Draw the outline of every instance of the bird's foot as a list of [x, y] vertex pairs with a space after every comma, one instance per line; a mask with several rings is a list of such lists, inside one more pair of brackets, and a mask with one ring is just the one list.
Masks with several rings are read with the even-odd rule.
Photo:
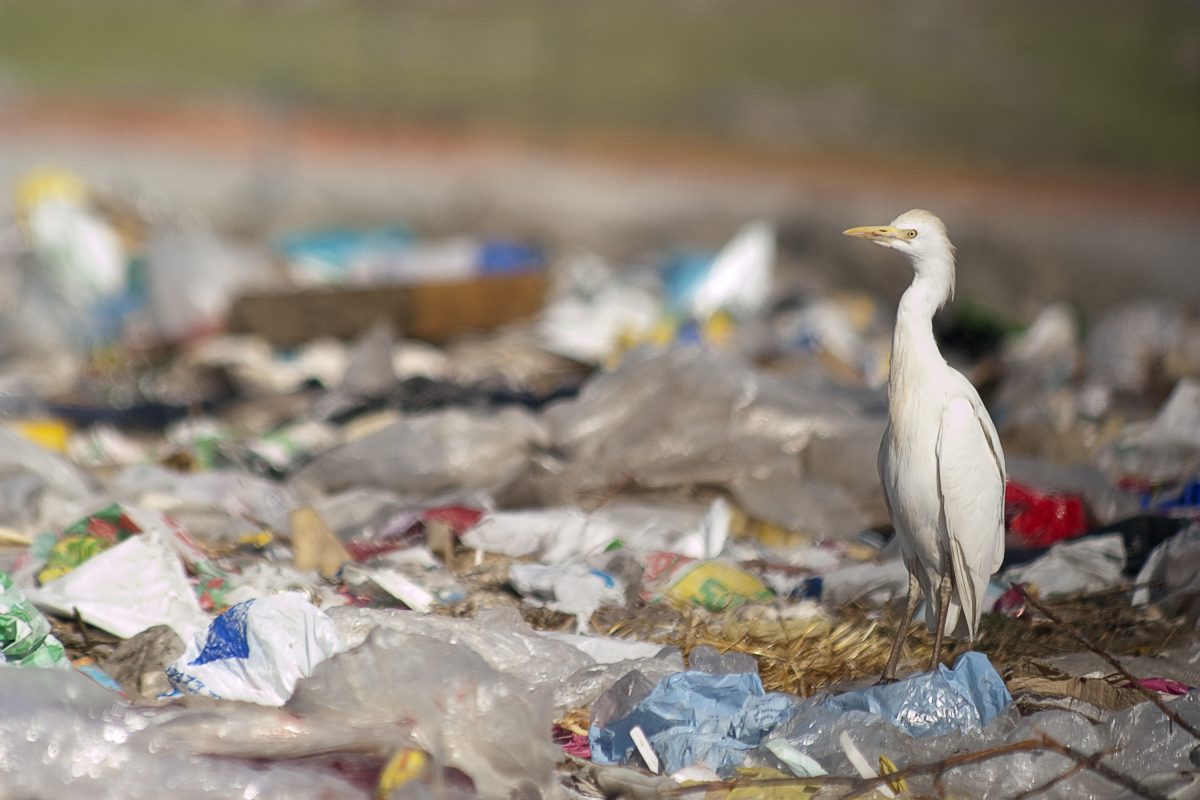
[[893, 684], [898, 682], [897, 678], [893, 676], [882, 675], [875, 685], [878, 686], [883, 686]]

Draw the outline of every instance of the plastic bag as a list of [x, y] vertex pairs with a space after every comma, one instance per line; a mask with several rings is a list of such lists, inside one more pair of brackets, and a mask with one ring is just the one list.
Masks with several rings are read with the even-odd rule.
[[41, 587], [27, 589], [27, 594], [36, 604], [67, 616], [77, 612], [83, 620], [126, 639], [154, 625], [166, 624], [185, 640], [208, 625], [208, 618], [200, 607], [167, 530], [156, 527], [134, 536], [90, 558], [65, 575]]
[[1069, 596], [1074, 594], [1101, 592], [1121, 585], [1125, 562], [1125, 549], [1123, 536], [1119, 533], [1087, 537], [1055, 545], [1041, 557], [1027, 564], [1010, 568], [1003, 573], [1003, 579], [1008, 582], [1030, 584], [1042, 596], [1048, 598]]
[[398, 493], [427, 495], [464, 489], [498, 490], [512, 483], [526, 471], [531, 448], [544, 443], [544, 431], [539, 420], [526, 412], [512, 407], [485, 416], [454, 409], [434, 412], [401, 419], [379, 431], [320, 455], [295, 473], [294, 483], [330, 492], [359, 487], [374, 487], [393, 490]]
[[183, 656], [166, 670], [171, 684], [185, 693], [201, 694], [220, 699], [239, 700], [273, 706], [283, 705], [288, 699], [298, 680], [311, 674], [315, 666], [338, 650], [339, 643], [334, 623], [299, 593], [285, 593], [238, 603], [213, 620], [206, 633], [191, 640]]
[[62, 644], [51, 634], [49, 621], [13, 585], [7, 574], [0, 572], [0, 663], [17, 666], [50, 667], [69, 668], [70, 664], [65, 654]]
[[516, 677], [497, 672], [469, 647], [383, 628], [372, 633], [363, 645], [319, 664], [311, 677], [300, 682], [285, 710], [303, 716], [327, 716], [346, 721], [352, 727], [385, 727], [403, 719], [411, 723], [413, 739], [439, 763], [461, 770], [471, 778], [483, 798], [540, 797], [549, 792], [553, 781], [556, 749], [549, 739], [552, 717], [548, 691], [536, 691]]
[[1110, 473], [1117, 477], [1132, 476], [1151, 482], [1176, 481], [1189, 477], [1200, 470], [1200, 380], [1186, 379], [1179, 381], [1158, 413], [1149, 424], [1130, 426], [1116, 442], [1101, 453], [1101, 462]]
[[[553, 405], [544, 413], [551, 437], [564, 456], [545, 479], [549, 496], [570, 499], [601, 494], [632, 484], [648, 489], [703, 485], [729, 488], [749, 516], [787, 526], [813, 517], [812, 506], [818, 492], [778, 492], [779, 486], [800, 487], [810, 478], [801, 468], [801, 455], [809, 443], [819, 438], [871, 451], [863, 458], [872, 462], [879, 443], [855, 435], [869, 418], [855, 398], [812, 379], [781, 379], [762, 375], [739, 359], [698, 348], [679, 348], [662, 353], [634, 350], [615, 371], [595, 377], [585, 385], [578, 398]], [[844, 486], [853, 501], [841, 500], [819, 525], [835, 524], [833, 530], [809, 530], [816, 537], [858, 533], [858, 518], [842, 523], [837, 512], [857, 502], [858, 475], [845, 484], [826, 479], [836, 486]], [[680, 402], [664, 402], [664, 398], [680, 398]]]
[[863, 601], [872, 605], [883, 605], [906, 595], [908, 587], [909, 574], [903, 560], [897, 558], [884, 561], [845, 565], [811, 580], [818, 581], [819, 597], [824, 604], [834, 607], [857, 601]]
[[1024, 545], [1035, 547], [1047, 547], [1057, 542], [1078, 537], [1088, 529], [1088, 521], [1082, 500], [1078, 497], [1052, 492], [1043, 492], [1009, 479], [1005, 488], [1005, 517], [1008, 531], [1020, 537]]
[[851, 711], [860, 711], [881, 717], [912, 737], [937, 736], [955, 732], [968, 734], [977, 733], [1008, 706], [1012, 701], [1003, 681], [984, 654], [970, 651], [959, 658], [952, 669], [940, 664], [935, 672], [918, 674], [899, 682], [841, 694], [828, 698], [821, 706], [823, 712], [839, 714]]
[[35, 550], [47, 549], [44, 566], [37, 575], [39, 583], [45, 584], [68, 573], [93, 556], [141, 532], [141, 528], [129, 518], [119, 504], [112, 504], [76, 522], [57, 535], [47, 534], [35, 541]]
[[729, 534], [730, 510], [725, 500], [717, 499], [704, 511], [702, 506], [666, 502], [652, 503], [618, 500], [589, 513], [569, 507], [490, 512], [463, 536], [463, 542], [469, 547], [515, 557], [534, 556], [545, 563], [559, 563], [576, 557], [594, 555], [615, 547], [624, 547], [638, 553], [653, 551], [676, 552], [694, 558], [716, 557], [722, 551]]
[[676, 301], [684, 306], [692, 316], [704, 320], [722, 310], [738, 316], [752, 316], [760, 311], [768, 299], [772, 286], [775, 255], [775, 236], [773, 228], [764, 222], [747, 224], [720, 250], [700, 276], [694, 282], [682, 289]]
[[1138, 509], [1137, 497], [1114, 488], [1112, 481], [1102, 470], [1090, 464], [1065, 464], [1012, 454], [1006, 456], [1008, 478], [1038, 489], [1079, 496], [1083, 500], [1086, 512], [1100, 524], [1106, 524], [1136, 513]]
[[1193, 524], [1153, 550], [1138, 575], [1135, 583], [1137, 587], [1131, 598], [1132, 605], [1141, 606], [1154, 602], [1169, 616], [1187, 615], [1191, 620], [1200, 620], [1200, 524]]
[[663, 771], [670, 774], [699, 762], [727, 776], [744, 761], [747, 753], [792, 712], [794, 699], [785, 695], [765, 692], [757, 672], [713, 675], [696, 670], [672, 675], [659, 682], [628, 714], [603, 720], [593, 720], [589, 730], [589, 742], [594, 762], [608, 765], [633, 763], [637, 749], [632, 729], [639, 727], [662, 764]]
[[[853, 774], [855, 768], [842, 740], [846, 736], [870, 764], [884, 754], [897, 763], [930, 763], [955, 752], [978, 748], [1011, 730], [1013, 718], [1019, 718], [1003, 681], [983, 654], [967, 653], [951, 669], [941, 666], [934, 672], [917, 674], [900, 682], [853, 691], [838, 695], [820, 695], [800, 702], [794, 714], [774, 731], [770, 739], [784, 739], [789, 747], [767, 745], [772, 752], [785, 749], [797, 764], [811, 764], [810, 759], [831, 774]], [[975, 797], [978, 792], [968, 791], [963, 796]]]
[[729, 563], [709, 560], [689, 563], [682, 560], [675, 560], [672, 569], [667, 573], [656, 576], [656, 584], [661, 587], [662, 595], [678, 607], [699, 606], [715, 612], [723, 612], [735, 609], [747, 603], [769, 601], [773, 596], [771, 590], [755, 575]]
[[577, 562], [551, 565], [531, 564], [513, 564], [509, 571], [509, 581], [523, 597], [543, 600], [548, 608], [577, 616], [579, 629], [585, 629], [592, 614], [602, 606], [609, 605], [624, 606], [626, 598], [626, 587], [619, 579], [600, 569]]
[[597, 257], [584, 257], [568, 264], [566, 280], [570, 283], [541, 313], [537, 322], [537, 335], [540, 346], [550, 352], [588, 364], [598, 365], [614, 353], [623, 336], [641, 337], [652, 329], [661, 312], [660, 301], [651, 291], [636, 284], [625, 275], [618, 277]]
[[113, 480], [109, 488], [119, 497], [137, 501], [144, 506], [147, 495], [153, 496], [156, 509], [175, 514], [185, 509], [206, 510], [215, 509], [246, 524], [282, 531], [288, 530], [291, 512], [302, 505], [289, 488], [278, 483], [250, 473], [236, 470], [217, 470], [193, 473], [181, 473], [151, 464], [142, 464], [123, 469]]
[[92, 477], [61, 456], [36, 444], [7, 425], [0, 425], [0, 467], [19, 468], [35, 473], [42, 479], [49, 490], [65, 500], [78, 500], [93, 494], [98, 487]]
[[511, 675], [532, 687], [553, 687], [554, 709], [560, 712], [588, 705], [612, 684], [631, 671], [640, 670], [657, 678], [683, 669], [682, 657], [675, 648], [657, 647], [654, 655], [624, 651], [605, 658], [595, 658], [592, 637], [567, 637], [536, 632], [525, 623], [515, 609], [498, 609], [482, 612], [475, 620], [372, 609], [336, 608], [329, 611], [345, 647], [358, 646], [377, 626], [404, 634], [460, 644], [476, 652], [493, 669]]

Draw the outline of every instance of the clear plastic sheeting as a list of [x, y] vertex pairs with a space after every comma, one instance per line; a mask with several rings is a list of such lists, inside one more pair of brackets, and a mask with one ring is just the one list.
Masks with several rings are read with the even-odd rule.
[[368, 609], [340, 608], [330, 610], [329, 614], [337, 627], [344, 647], [353, 647], [362, 643], [373, 629], [378, 627], [413, 636], [462, 645], [478, 653], [492, 668], [515, 676], [532, 685], [555, 685], [563, 681], [575, 671], [593, 663], [589, 657], [567, 643], [552, 641], [540, 636], [522, 620], [516, 611], [490, 610], [475, 620]]
[[693, 558], [715, 557], [722, 551], [729, 533], [730, 509], [725, 500], [719, 499], [706, 508], [697, 504], [662, 501], [654, 503], [619, 499], [589, 513], [573, 507], [558, 507], [491, 512], [462, 537], [465, 545], [481, 550], [515, 557], [532, 556], [549, 565], [577, 557], [596, 555], [617, 544], [640, 553], [656, 551], [674, 552]]
[[[785, 739], [790, 747], [832, 774], [855, 774], [840, 739], [846, 735], [870, 764], [884, 757], [901, 769], [914, 765], [935, 764], [951, 756], [1022, 742], [1040, 741], [1044, 735], [1087, 756], [1103, 750], [1111, 753], [1102, 760], [1105, 765], [1148, 786], [1171, 789], [1189, 785], [1187, 773], [1196, 768], [1191, 758], [1199, 743], [1150, 703], [1142, 703], [1093, 721], [1083, 714], [1060, 710], [1042, 711], [1023, 718], [1011, 705], [984, 723], [935, 735], [911, 736], [876, 714], [860, 710], [845, 711], [822, 718], [802, 708], [770, 737]], [[984, 800], [1010, 800], [1044, 787], [1038, 794], [1058, 800], [1113, 800], [1130, 797], [1128, 790], [1089, 770], [1074, 770], [1075, 761], [1047, 750], [1035, 748], [943, 770], [938, 777], [947, 797], [969, 797]], [[1172, 709], [1193, 725], [1200, 723], [1200, 693], [1194, 692], [1171, 703]], [[908, 777], [908, 791], [917, 797], [936, 791], [930, 775]], [[904, 689], [904, 683], [878, 689]], [[907, 702], [920, 703], [916, 696]], [[767, 746], [773, 752], [782, 748]]]
[[[1194, 796], [1187, 773], [1197, 769], [1190, 756], [1198, 744], [1193, 736], [1172, 722], [1149, 702], [1111, 715], [1096, 725], [1081, 715], [1063, 711], [1043, 711], [1004, 726], [992, 736], [971, 744], [978, 748], [1038, 739], [1044, 734], [1088, 756], [1100, 751], [1114, 751], [1102, 763], [1146, 786], [1153, 786], [1167, 796], [1185, 798]], [[1117, 800], [1132, 796], [1129, 790], [1085, 769], [1050, 785], [1053, 780], [1072, 770], [1076, 763], [1061, 755], [1045, 751], [1028, 751], [995, 758], [978, 763], [948, 770], [941, 776], [948, 796], [960, 795], [989, 800], [1009, 800], [1040, 786], [1048, 785], [1038, 796], [1058, 800]], [[1171, 704], [1173, 709], [1193, 725], [1200, 723], [1200, 693], [1195, 692]], [[927, 764], [952, 752], [953, 743], [940, 741], [914, 751], [913, 758]], [[1169, 793], [1184, 787], [1184, 794]]]
[[1131, 601], [1137, 607], [1153, 602], [1165, 613], [1172, 616], [1184, 615], [1200, 625], [1200, 524], [1194, 523], [1160, 545], [1150, 554], [1137, 577]]
[[[298, 797], [319, 797], [325, 800], [365, 800], [367, 792], [327, 770], [301, 763], [262, 763], [207, 756], [205, 733], [212, 730], [215, 722], [203, 712], [136, 709], [123, 706], [114, 695], [78, 672], [0, 668], [0, 783], [5, 797], [85, 797], [101, 800], [157, 800], [163, 797], [213, 800], [240, 797], [286, 800]], [[277, 715], [275, 725], [257, 725], [253, 730], [266, 740], [286, 731]], [[172, 723], [193, 736], [173, 736], [163, 727]]]
[[294, 484], [328, 493], [359, 487], [386, 488], [402, 495], [429, 494], [459, 490], [481, 489], [497, 491], [509, 486], [525, 473], [532, 449], [545, 443], [545, 433], [539, 419], [524, 411], [512, 407], [485, 416], [454, 408], [400, 419], [379, 431], [318, 456], [295, 474]]
[[919, 674], [900, 682], [831, 696], [818, 697], [802, 702], [791, 719], [774, 732], [771, 738], [784, 738], [793, 748], [813, 758], [832, 774], [844, 773], [852, 769], [840, 742], [842, 733], [848, 733], [856, 745], [873, 761], [881, 754], [901, 753], [914, 745], [910, 743], [921, 738], [952, 739], [965, 744], [981, 738], [992, 722], [1010, 706], [1011, 699], [1002, 681], [983, 654], [968, 653], [951, 669], [941, 666], [936, 672]]
[[[598, 494], [631, 484], [645, 488], [667, 488], [706, 485], [730, 488], [749, 515], [786, 526], [807, 523], [826, 525], [849, 505], [831, 490], [819, 494], [838, 499], [824, 517], [813, 517], [813, 494], [778, 496], [777, 488], [784, 483], [794, 488], [808, 478], [800, 467], [802, 451], [815, 439], [839, 440], [874, 451], [878, 446], [852, 434], [866, 424], [876, 424], [856, 397], [809, 381], [768, 377], [737, 358], [701, 348], [678, 348], [664, 352], [635, 351], [615, 371], [592, 378], [576, 399], [555, 404], [545, 414], [552, 441], [564, 457], [543, 476], [552, 494], [567, 499]], [[834, 528], [839, 534], [857, 526], [855, 520]], [[815, 536], [830, 536], [833, 530], [811, 530]]]
[[149, 505], [175, 516], [183, 516], [207, 510], [220, 512], [225, 518], [225, 526], [230, 528], [230, 520], [237, 520], [242, 526], [267, 527], [276, 530], [288, 530], [290, 513], [301, 504], [291, 491], [278, 483], [245, 471], [228, 470], [194, 473], [182, 473], [152, 464], [140, 464], [122, 469], [110, 482], [109, 489], [117, 498], [127, 498], [142, 505]]
[[91, 476], [63, 457], [34, 443], [7, 425], [0, 425], [0, 471], [19, 470], [36, 474], [44, 483], [47, 489], [64, 501], [79, 500], [89, 496], [98, 490], [98, 484]]
[[437, 762], [463, 771], [470, 777], [481, 797], [501, 799], [517, 795], [532, 798], [545, 796], [553, 782], [556, 752], [546, 735], [552, 720], [549, 690], [533, 691], [521, 680], [491, 668], [478, 653], [467, 647], [380, 627], [362, 646], [320, 664], [311, 677], [301, 682], [286, 709], [298, 715], [345, 719], [351, 727], [382, 728], [401, 719], [411, 724], [413, 740]]
[[849, 540], [870, 524], [870, 519], [861, 502], [840, 485], [819, 479], [805, 478], [798, 461], [782, 455], [774, 461], [759, 464], [757, 468], [734, 476], [729, 487], [741, 508], [752, 509], [755, 517], [790, 531], [801, 531], [822, 538]]
[[593, 658], [587, 646], [576, 646], [573, 640], [541, 635], [528, 626], [514, 609], [484, 611], [475, 620], [366, 609], [338, 608], [328, 612], [337, 626], [343, 647], [356, 647], [377, 627], [416, 637], [456, 644], [474, 651], [493, 669], [516, 678], [529, 687], [551, 687], [553, 705], [559, 712], [588, 705], [612, 684], [631, 671], [640, 670], [661, 677], [683, 669], [682, 656], [672, 648], [661, 648], [651, 657], [624, 654], [617, 660]]

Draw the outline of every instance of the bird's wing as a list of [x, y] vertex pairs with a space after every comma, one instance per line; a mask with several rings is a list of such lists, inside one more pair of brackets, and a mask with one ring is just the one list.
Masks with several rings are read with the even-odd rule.
[[891, 432], [891, 424], [889, 420], [882, 438], [877, 457], [877, 470], [883, 490], [883, 495], [889, 518], [894, 524], [895, 519], [892, 508], [892, 503], [889, 493], [889, 487], [891, 483], [889, 479], [887, 461], [888, 463]]
[[1003, 466], [987, 434], [986, 413], [979, 415], [969, 396], [957, 395], [948, 402], [941, 418], [937, 447], [939, 485], [959, 603], [963, 608], [971, 636], [974, 636], [989, 578], [993, 572], [998, 539], [1001, 556], [1003, 551], [1003, 507], [1004, 489]]
[[[1007, 480], [1006, 462], [998, 434], [993, 422], [976, 389], [962, 374], [955, 371], [954, 375], [960, 391], [970, 402], [987, 438], [993, 456], [999, 469], [1002, 492]], [[1003, 532], [997, 537], [990, 574], [995, 573], [1002, 565], [1005, 549], [1005, 542]], [[1002, 521], [1004, 516], [1003, 499], [1001, 499], [1000, 515]]]

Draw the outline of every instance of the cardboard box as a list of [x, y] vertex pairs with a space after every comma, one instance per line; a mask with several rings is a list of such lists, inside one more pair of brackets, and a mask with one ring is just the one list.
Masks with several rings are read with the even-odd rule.
[[367, 288], [308, 289], [290, 292], [254, 293], [241, 296], [231, 308], [229, 323], [230, 332], [262, 335], [278, 346], [292, 346], [324, 336], [352, 339], [382, 320], [390, 324], [397, 335], [439, 343], [468, 333], [485, 331], [534, 316], [544, 305], [548, 282], [544, 271], [533, 271], [512, 275], [486, 276], [464, 281]]

